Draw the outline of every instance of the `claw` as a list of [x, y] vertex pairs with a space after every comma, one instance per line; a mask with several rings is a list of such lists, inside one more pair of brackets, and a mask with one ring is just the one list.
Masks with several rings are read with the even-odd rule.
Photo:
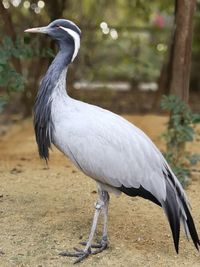
[[74, 250], [78, 252], [82, 253], [85, 252], [81, 249], [74, 247]]
[[79, 252], [80, 253], [70, 252], [65, 251], [58, 254], [61, 256], [68, 257], [78, 257], [83, 254]]
[[[90, 254], [93, 255], [97, 254], [101, 252], [107, 248], [108, 248], [108, 242], [106, 238], [106, 240], [102, 239], [101, 242], [96, 243], [98, 244], [93, 244], [87, 249], [81, 249], [74, 247], [75, 252], [68, 252], [66, 251], [59, 253], [59, 255], [64, 256], [72, 257], [76, 257], [78, 258], [74, 261], [74, 265], [75, 264], [80, 262], [89, 256]], [[80, 244], [87, 247], [87, 242], [80, 242]], [[91, 250], [91, 248], [94, 248], [94, 250]]]
[[[95, 250], [91, 251], [91, 254], [94, 255], [99, 253], [108, 248], [108, 243], [106, 239], [106, 242], [103, 238], [100, 242], [97, 242], [97, 244], [93, 244], [92, 243], [91, 248], [95, 248]], [[78, 243], [82, 245], [85, 246], [87, 245], [87, 242], [82, 242]]]
[[82, 256], [79, 256], [77, 260], [74, 261], [74, 264], [76, 264], [80, 262], [84, 259], [88, 257], [90, 253], [88, 252], [84, 252], [86, 253], [82, 254]]
[[99, 247], [95, 250], [90, 253], [93, 255], [97, 254], [108, 248], [108, 246], [107, 242], [105, 243], [102, 242], [100, 245], [100, 247]]
[[91, 255], [91, 249], [86, 250], [88, 251], [81, 250], [83, 249], [79, 249], [75, 247], [75, 249], [74, 247], [75, 252], [69, 252], [65, 251], [58, 254], [61, 256], [62, 256], [66, 257], [64, 256], [71, 257], [77, 257], [77, 260], [75, 260], [74, 264], [81, 262], [82, 260], [89, 256], [90, 253]]
[[83, 242], [79, 242], [80, 245], [86, 246], [87, 242], [81, 241]]

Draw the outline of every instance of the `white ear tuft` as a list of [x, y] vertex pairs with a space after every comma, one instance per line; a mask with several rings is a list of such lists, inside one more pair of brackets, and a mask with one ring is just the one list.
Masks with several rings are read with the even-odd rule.
[[78, 51], [80, 47], [80, 37], [78, 33], [70, 29], [60, 26], [59, 27], [67, 32], [69, 33], [67, 34], [70, 34], [74, 40], [74, 51], [71, 62], [73, 62], [78, 53]]

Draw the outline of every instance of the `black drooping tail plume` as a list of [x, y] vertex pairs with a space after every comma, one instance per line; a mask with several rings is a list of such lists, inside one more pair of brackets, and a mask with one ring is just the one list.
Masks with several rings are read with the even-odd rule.
[[163, 207], [167, 216], [170, 226], [172, 233], [174, 244], [176, 251], [178, 254], [179, 245], [180, 227], [180, 217], [181, 219], [180, 209], [177, 202], [176, 195], [175, 191], [172, 186], [171, 187], [168, 181], [166, 183], [166, 199], [163, 204]]
[[172, 233], [175, 249], [178, 254], [179, 248], [180, 224], [181, 220], [182, 222], [185, 230], [186, 236], [190, 235], [197, 250], [199, 250], [200, 242], [194, 223], [193, 219], [189, 210], [189, 209], [188, 205], [179, 185], [179, 184], [175, 183], [174, 179], [171, 173], [168, 169], [168, 174], [166, 178], [166, 199], [162, 204], [168, 219]]
[[[197, 250], [199, 250], [200, 242], [200, 240], [197, 233], [194, 222], [188, 207], [187, 204], [183, 198], [181, 199], [183, 206], [184, 210], [187, 217], [183, 223], [186, 225], [187, 229], [188, 231], [189, 229], [189, 233]], [[183, 219], [184, 221], [184, 218]]]

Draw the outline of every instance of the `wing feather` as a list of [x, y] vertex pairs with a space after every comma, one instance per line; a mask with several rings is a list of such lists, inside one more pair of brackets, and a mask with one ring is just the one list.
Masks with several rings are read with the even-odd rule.
[[121, 186], [138, 188], [141, 186], [153, 194], [159, 201], [166, 198], [166, 190], [165, 179], [163, 173], [164, 163], [162, 155], [149, 138], [138, 128], [121, 117], [113, 113], [100, 108], [85, 104], [83, 105], [88, 105], [84, 112], [76, 112], [71, 113], [72, 117], [62, 125], [56, 122], [57, 127], [56, 131], [58, 136], [57, 141], [54, 143], [78, 165], [85, 174], [104, 184], [114, 187], [119, 187]]
[[185, 229], [186, 235], [191, 236], [195, 246], [198, 249], [200, 242], [192, 217], [190, 213], [187, 198], [182, 187], [160, 152], [148, 137], [139, 129], [127, 121], [117, 115], [103, 109], [74, 100], [69, 100], [67, 107], [64, 102], [56, 105], [53, 114], [54, 127], [53, 138], [53, 143], [71, 159], [77, 167], [81, 169], [85, 174], [96, 180], [99, 184], [105, 188], [110, 188], [121, 191], [132, 196], [141, 196], [152, 201], [156, 204], [163, 207], [169, 221], [174, 241], [175, 248], [178, 253], [180, 221], [182, 221]]

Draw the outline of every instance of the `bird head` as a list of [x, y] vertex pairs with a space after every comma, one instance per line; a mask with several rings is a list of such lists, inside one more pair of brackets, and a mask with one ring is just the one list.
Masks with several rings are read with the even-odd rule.
[[61, 47], [66, 47], [67, 45], [71, 46], [72, 44], [74, 48], [74, 52], [71, 61], [73, 61], [77, 54], [80, 47], [80, 43], [81, 31], [79, 27], [76, 24], [69, 20], [61, 19], [57, 19], [48, 25], [44, 27], [31, 28], [26, 30], [25, 31], [25, 32], [32, 33], [41, 33], [46, 34], [52, 38], [52, 39], [57, 41], [58, 45]]

